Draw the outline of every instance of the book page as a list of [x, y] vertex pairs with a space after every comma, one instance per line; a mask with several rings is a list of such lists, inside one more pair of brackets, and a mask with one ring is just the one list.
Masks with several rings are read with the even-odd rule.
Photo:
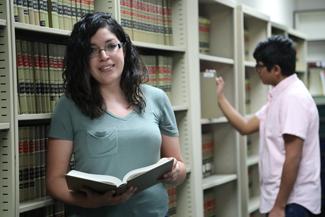
[[74, 170], [71, 170], [70, 172], [65, 175], [69, 176], [76, 177], [83, 179], [89, 180], [97, 182], [99, 182], [107, 184], [114, 185], [118, 186], [122, 184], [122, 181], [116, 177], [107, 175], [91, 174], [78, 171]]
[[161, 158], [157, 163], [144, 167], [136, 169], [130, 171], [125, 175], [123, 179], [123, 183], [127, 183], [128, 181], [133, 179], [147, 172], [164, 164], [168, 162], [173, 161], [173, 159], [163, 158]]

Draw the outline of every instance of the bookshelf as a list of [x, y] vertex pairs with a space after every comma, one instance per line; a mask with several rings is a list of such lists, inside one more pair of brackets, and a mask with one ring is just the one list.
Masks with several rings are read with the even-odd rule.
[[288, 27], [285, 26], [281, 24], [271, 21], [271, 26], [270, 24], [271, 30], [271, 35], [281, 35], [285, 36], [287, 35]]
[[0, 193], [1, 191], [0, 200], [0, 216], [15, 216], [15, 186], [12, 185], [12, 181], [15, 179], [14, 160], [15, 148], [12, 144], [14, 143], [13, 102], [13, 93], [12, 89], [13, 85], [12, 78], [12, 51], [10, 46], [11, 42], [11, 26], [9, 12], [9, 5], [8, 1], [3, 1], [0, 5], [0, 156], [1, 160], [0, 165]]
[[[193, 149], [195, 137], [193, 125], [194, 119], [192, 106], [193, 102], [190, 98], [189, 87], [194, 79], [191, 76], [193, 70], [197, 71], [193, 65], [189, 66], [191, 61], [190, 49], [194, 49], [189, 45], [190, 25], [190, 16], [193, 10], [192, 3], [185, 0], [161, 1], [167, 9], [169, 17], [164, 22], [165, 27], [171, 29], [173, 33], [172, 35], [167, 35], [168, 40], [162, 37], [164, 42], [148, 40], [141, 38], [140, 30], [136, 28], [132, 29], [130, 34], [141, 55], [149, 55], [159, 58], [162, 56], [170, 59], [172, 63], [170, 67], [172, 71], [169, 96], [174, 109], [180, 133], [180, 137], [182, 153], [187, 166], [187, 178], [185, 182], [176, 189], [176, 195], [173, 195], [177, 205], [176, 212], [176, 216], [196, 216], [195, 199], [196, 177], [191, 175], [193, 171], [192, 167]], [[64, 45], [66, 40], [70, 33], [70, 30], [64, 26], [55, 27], [54, 23], [50, 21], [48, 25], [43, 25], [26, 21], [26, 19], [16, 19], [22, 14], [17, 14], [17, 10], [25, 6], [17, 5], [13, 1], [10, 5], [4, 4], [7, 8], [6, 15], [11, 15], [10, 19], [0, 17], [0, 29], [6, 28], [9, 20], [12, 25], [10, 30], [13, 40], [5, 43], [9, 51], [13, 51], [12, 55], [14, 59], [6, 62], [12, 69], [8, 76], [14, 76], [7, 79], [13, 82], [7, 88], [9, 93], [16, 93], [9, 98], [14, 102], [14, 106], [5, 111], [6, 114], [11, 114], [12, 121], [0, 122], [0, 132], [5, 131], [8, 136], [8, 131], [12, 128], [13, 132], [9, 132], [12, 138], [12, 151], [7, 153], [12, 159], [7, 161], [11, 163], [12, 169], [8, 170], [13, 173], [9, 179], [11, 183], [10, 187], [14, 193], [7, 200], [11, 206], [9, 215], [5, 214], [4, 216], [28, 216], [28, 213], [32, 213], [36, 210], [56, 204], [51, 198], [42, 196], [21, 202], [19, 174], [20, 167], [19, 156], [19, 148], [20, 140], [19, 131], [21, 131], [21, 127], [42, 124], [48, 124], [51, 118], [51, 112], [35, 112], [21, 113], [19, 106], [19, 99], [18, 88], [20, 84], [18, 80], [19, 76], [17, 70], [19, 71], [18, 61], [16, 52], [17, 48], [16, 39], [31, 41], [39, 41], [50, 44], [55, 43]], [[94, 0], [91, 9], [97, 11], [110, 12], [121, 23], [124, 18], [122, 10], [126, 1], [120, 0]], [[148, 20], [137, 20], [140, 22], [148, 24]], [[73, 23], [69, 18], [63, 22]], [[140, 9], [136, 7], [137, 12], [141, 13]], [[146, 34], [154, 34], [151, 31]], [[5, 199], [2, 195], [0, 199]], [[156, 7], [160, 6], [155, 3]], [[13, 156], [17, 156], [15, 160]], [[1, 176], [5, 173], [1, 172]], [[15, 191], [12, 189], [19, 189]]]
[[[225, 94], [233, 106], [238, 107], [237, 70], [237, 57], [235, 49], [237, 45], [236, 36], [236, 6], [232, 1], [214, 0], [198, 0], [199, 32], [199, 54], [198, 58], [200, 66], [198, 74], [200, 75], [200, 115], [201, 141], [202, 147], [197, 158], [197, 163], [202, 165], [202, 169], [198, 172], [198, 176], [202, 177], [202, 184], [204, 203], [200, 216], [207, 216], [211, 208], [209, 204], [205, 201], [207, 197], [212, 197], [214, 213], [218, 216], [241, 216], [239, 168], [238, 162], [239, 146], [239, 135], [230, 125], [218, 107], [215, 88], [215, 75], [221, 75], [226, 82], [225, 89]], [[207, 155], [213, 155], [212, 159], [207, 159]]]
[[290, 39], [294, 42], [294, 45], [296, 49], [296, 59], [297, 57], [296, 64], [296, 74], [297, 72], [299, 78], [304, 82], [307, 87], [308, 85], [307, 77], [308, 79], [307, 72], [307, 44], [306, 35], [294, 29], [289, 28], [287, 34]]
[[[127, 0], [94, 0], [92, 6], [88, 6], [90, 10], [109, 12], [127, 29], [141, 55], [154, 56], [154, 58], [167, 57], [171, 60], [171, 81], [168, 93], [175, 113], [180, 134], [181, 149], [187, 168], [187, 179], [182, 185], [178, 186], [173, 194], [173, 204], [176, 204], [176, 213], [171, 216], [184, 217], [203, 217], [206, 213], [206, 199], [213, 204], [208, 209], [218, 216], [229, 217], [246, 217], [250, 216], [259, 217], [258, 150], [258, 133], [244, 138], [234, 130], [218, 108], [216, 99], [214, 78], [204, 73], [210, 70], [223, 77], [226, 82], [225, 93], [231, 104], [243, 114], [248, 115], [253, 113], [265, 103], [268, 89], [260, 82], [255, 70], [255, 63], [252, 53], [257, 43], [271, 34], [282, 34], [290, 36], [297, 44], [297, 48], [302, 50], [300, 58], [302, 62], [297, 64], [303, 78], [307, 78], [304, 62], [306, 45], [304, 36], [298, 32], [276, 23], [271, 23], [269, 17], [245, 5], [238, 5], [230, 0], [163, 0], [163, 5], [167, 7], [167, 19], [163, 21], [165, 28], [172, 30], [173, 34], [168, 31], [158, 36], [153, 32], [126, 25], [125, 21], [134, 22], [133, 18], [127, 17], [125, 13]], [[40, 112], [20, 113], [19, 108], [19, 88], [16, 46], [16, 39], [64, 45], [70, 31], [67, 25], [59, 26], [52, 21], [42, 26], [17, 20], [19, 9], [14, 1], [5, 1], [0, 6], [0, 64], [0, 89], [1, 93], [0, 122], [1, 185], [0, 206], [0, 216], [31, 216], [40, 210], [58, 206], [51, 198], [44, 196], [21, 202], [19, 174], [19, 148], [21, 127], [48, 124], [51, 118], [51, 112]], [[203, 175], [203, 138], [207, 133], [212, 140], [212, 160], [205, 169], [211, 174]], [[62, 18], [72, 26], [74, 21], [57, 10], [58, 20], [62, 23]], [[209, 29], [203, 38], [199, 29], [203, 19], [203, 27]], [[141, 13], [141, 9], [135, 7], [133, 12]], [[147, 25], [150, 20], [137, 20]], [[146, 40], [141, 38], [146, 33], [150, 39]], [[201, 49], [200, 41], [205, 47]]]
[[[238, 102], [239, 111], [247, 116], [253, 114], [266, 103], [267, 98], [268, 87], [261, 83], [255, 68], [255, 61], [253, 57], [253, 52], [258, 42], [266, 39], [270, 34], [270, 18], [254, 9], [244, 5], [238, 5], [237, 8], [236, 20], [238, 24], [238, 31], [237, 38], [238, 44], [237, 48], [238, 56], [237, 66], [238, 68], [238, 95], [239, 93]], [[259, 139], [258, 132], [254, 134], [240, 137], [240, 180], [242, 192], [241, 194], [242, 208], [242, 216], [249, 216], [258, 210], [259, 206], [259, 202], [258, 161], [258, 151]]]

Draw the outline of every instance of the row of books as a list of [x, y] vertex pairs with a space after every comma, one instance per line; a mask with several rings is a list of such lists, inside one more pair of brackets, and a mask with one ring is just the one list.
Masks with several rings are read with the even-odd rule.
[[213, 135], [210, 131], [209, 133], [203, 133], [202, 136], [202, 173], [203, 177], [207, 177], [212, 175], [214, 172], [214, 144]]
[[176, 187], [171, 185], [168, 185], [166, 186], [169, 199], [168, 210], [168, 217], [176, 217], [177, 209], [176, 211], [177, 203], [177, 199], [176, 195], [177, 191], [176, 192]]
[[209, 189], [204, 191], [203, 200], [204, 217], [216, 217], [216, 199], [215, 194], [213, 189]]
[[64, 217], [65, 215], [64, 208], [64, 204], [60, 202], [55, 202], [55, 203], [44, 207], [26, 212], [21, 213], [20, 216], [21, 217]]
[[155, 86], [163, 90], [168, 94], [169, 96], [171, 92], [172, 82], [173, 58], [169, 56], [153, 55], [141, 55], [141, 57], [148, 70], [149, 79], [147, 83], [151, 85]]
[[124, 28], [129, 35], [132, 40], [152, 43], [168, 45], [173, 45], [172, 15], [172, 0], [120, 0], [121, 16], [121, 23]]
[[35, 126], [27, 126], [19, 127], [19, 182], [20, 202], [22, 202], [44, 197], [46, 196], [45, 175], [47, 143], [48, 141], [47, 135], [48, 125], [37, 125]]
[[21, 40], [17, 39], [16, 42], [17, 78], [18, 89], [19, 111], [20, 114], [42, 113], [49, 113], [53, 111], [56, 102], [63, 93], [63, 85], [62, 74], [63, 62], [65, 47], [64, 45], [33, 41]]
[[208, 54], [210, 50], [210, 19], [203, 17], [199, 17], [199, 49], [200, 53]]
[[67, 30], [71, 30], [75, 22], [86, 13], [94, 11], [94, 0], [14, 0], [14, 17], [16, 22], [24, 23], [29, 24], [41, 26]]

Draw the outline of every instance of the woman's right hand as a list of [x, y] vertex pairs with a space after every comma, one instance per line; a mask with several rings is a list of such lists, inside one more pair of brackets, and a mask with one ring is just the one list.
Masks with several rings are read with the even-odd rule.
[[104, 206], [112, 205], [116, 205], [122, 203], [123, 203], [130, 199], [133, 194], [135, 193], [136, 189], [137, 188], [131, 187], [126, 191], [123, 194], [117, 195], [113, 191], [109, 191], [103, 194], [98, 193], [93, 191], [89, 189], [82, 189], [82, 192], [85, 194], [86, 200], [87, 205], [85, 206], [88, 208], [96, 208]]
[[220, 77], [216, 77], [215, 79], [216, 83], [216, 91], [218, 99], [222, 96], [224, 95], [224, 82], [223, 78], [219, 76]]

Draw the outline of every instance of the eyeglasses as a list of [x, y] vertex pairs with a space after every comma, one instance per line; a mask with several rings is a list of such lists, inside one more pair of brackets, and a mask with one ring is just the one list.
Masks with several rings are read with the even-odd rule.
[[90, 57], [94, 58], [95, 57], [99, 57], [102, 51], [103, 51], [107, 54], [105, 55], [110, 55], [115, 53], [118, 49], [122, 48], [123, 43], [106, 43], [104, 47], [105, 48], [91, 47], [90, 52]]
[[256, 63], [255, 68], [256, 71], [258, 72], [259, 71], [264, 67], [266, 66], [264, 64]]

